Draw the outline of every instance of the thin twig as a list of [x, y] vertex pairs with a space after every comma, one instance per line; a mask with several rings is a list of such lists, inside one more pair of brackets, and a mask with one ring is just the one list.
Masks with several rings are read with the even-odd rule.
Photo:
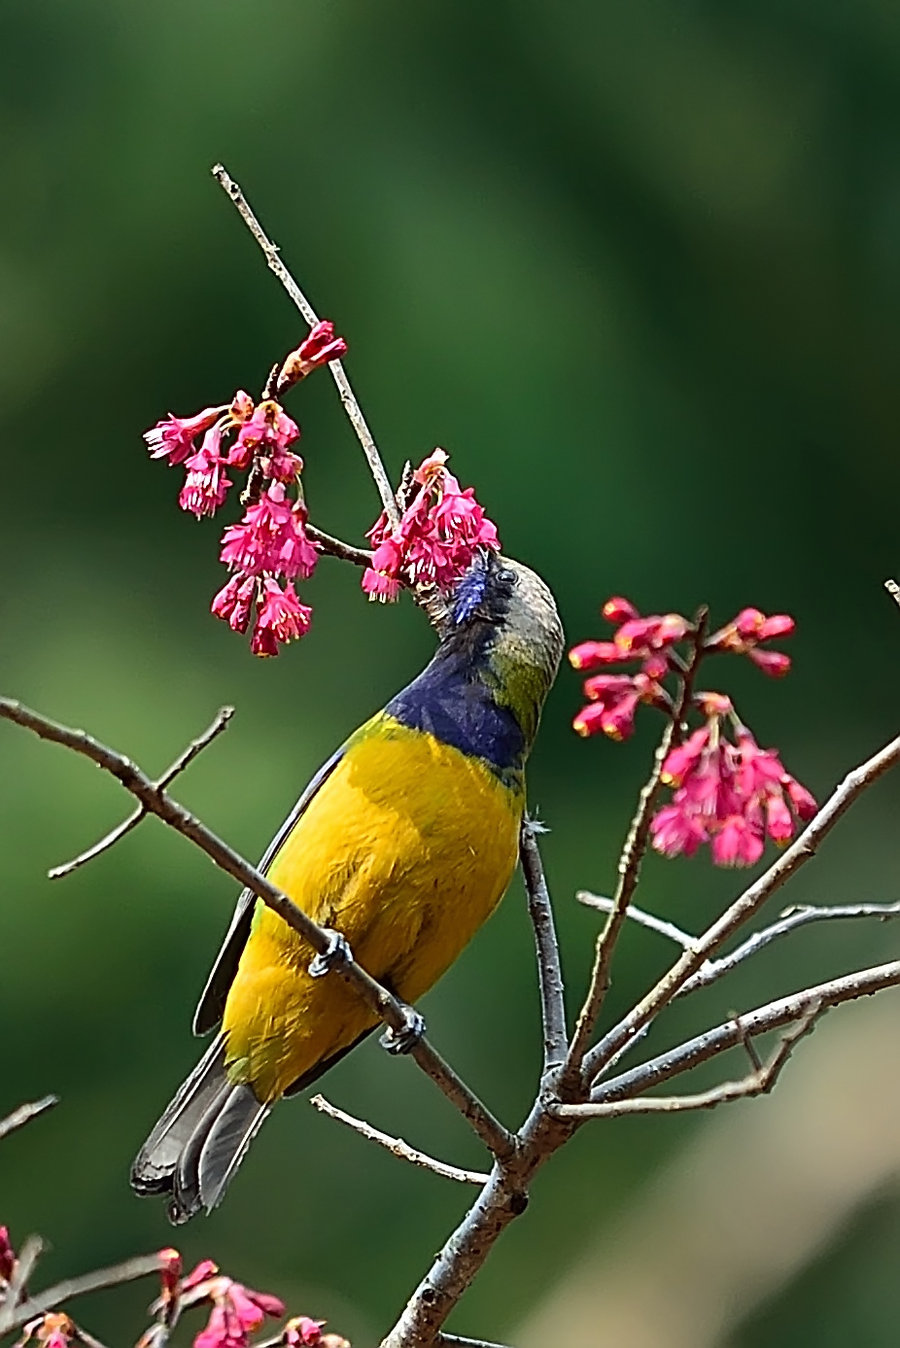
[[692, 636], [691, 651], [672, 713], [656, 752], [651, 773], [640, 793], [637, 807], [618, 861], [618, 878], [611, 909], [596, 942], [594, 963], [586, 996], [559, 1080], [559, 1093], [564, 1099], [580, 1083], [582, 1090], [589, 1079], [582, 1076], [582, 1064], [609, 987], [612, 958], [631, 898], [638, 884], [641, 864], [649, 838], [651, 817], [660, 785], [663, 765], [672, 745], [678, 742], [685, 713], [690, 704], [694, 681], [702, 655], [708, 614], [704, 608], [697, 616]]
[[22, 1319], [18, 1319], [22, 1306], [30, 1303], [20, 1303], [20, 1298], [26, 1290], [28, 1281], [44, 1249], [44, 1243], [39, 1236], [32, 1235], [26, 1239], [15, 1260], [11, 1276], [5, 1291], [3, 1300], [0, 1304], [0, 1337], [32, 1317], [27, 1313]]
[[[240, 187], [230, 176], [222, 164], [217, 164], [211, 169], [212, 175], [227, 194], [262, 251], [267, 264], [282, 284], [292, 301], [312, 329], [319, 321], [316, 312], [281, 259], [278, 247], [267, 235], [247, 201]], [[328, 364], [342, 403], [362, 448], [377, 488], [386, 516], [393, 530], [399, 523], [399, 515], [393, 490], [374, 440], [340, 361], [335, 359]]]
[[305, 529], [307, 535], [323, 554], [331, 555], [364, 568], [371, 564], [372, 555], [371, 551], [348, 544], [307, 523]]
[[763, 1064], [756, 1054], [742, 1017], [732, 1021], [738, 1041], [743, 1043], [753, 1064], [752, 1070], [744, 1078], [723, 1083], [704, 1091], [685, 1095], [656, 1097], [642, 1096], [604, 1102], [550, 1106], [559, 1118], [583, 1120], [629, 1114], [671, 1113], [710, 1109], [722, 1104], [771, 1092], [798, 1041], [811, 1032], [817, 1020], [826, 1009], [821, 1001], [812, 1001], [796, 1024], [782, 1036], [769, 1058]]
[[683, 986], [723, 944], [730, 936], [752, 918], [773, 893], [811, 857], [838, 820], [866, 788], [900, 761], [900, 737], [897, 737], [868, 760], [850, 772], [800, 835], [759, 879], [749, 886], [671, 967], [635, 1007], [606, 1034], [585, 1058], [586, 1078], [595, 1080], [619, 1051], [675, 997]]
[[[154, 784], [159, 791], [168, 786], [177, 775], [186, 769], [202, 750], [208, 746], [226, 728], [234, 713], [234, 707], [224, 706], [219, 710], [211, 724], [203, 733], [192, 741]], [[148, 808], [142, 803], [127, 819], [117, 826], [95, 844], [70, 861], [52, 869], [47, 873], [50, 879], [61, 878], [103, 853], [124, 837], [148, 815]]]
[[819, 1006], [818, 1015], [823, 1015], [832, 1007], [900, 985], [900, 960], [869, 968], [799, 991], [756, 1008], [710, 1029], [655, 1057], [601, 1083], [591, 1092], [591, 1102], [595, 1103], [632, 1098], [655, 1086], [691, 1070], [700, 1064], [753, 1038], [802, 1020], [812, 1006]]
[[23, 1104], [0, 1121], [0, 1141], [56, 1105], [60, 1101], [56, 1095], [49, 1094], [35, 1102]]
[[[42, 737], [82, 754], [117, 778], [148, 811], [189, 839], [220, 867], [254, 893], [320, 954], [328, 954], [332, 949], [329, 935], [302, 911], [292, 900], [211, 831], [198, 818], [173, 799], [129, 759], [106, 746], [83, 731], [65, 727], [11, 699], [0, 697], [0, 716], [13, 721]], [[459, 1110], [495, 1157], [508, 1158], [515, 1150], [515, 1137], [498, 1121], [424, 1037], [416, 1043], [409, 1054]], [[382, 1019], [389, 1028], [400, 1033], [409, 1028], [404, 1005], [376, 981], [354, 959], [335, 965], [334, 973], [356, 988], [377, 1019]]]
[[505, 1348], [505, 1345], [490, 1341], [446, 1333], [441, 1333], [437, 1340], [438, 1345], [454, 1345], [458, 1348]]
[[15, 1308], [15, 1314], [7, 1324], [0, 1323], [0, 1333], [19, 1327], [33, 1317], [53, 1309], [76, 1297], [136, 1280], [159, 1272], [160, 1266], [158, 1253], [135, 1257], [105, 1268], [93, 1271], [82, 1276], [63, 1280], [35, 1294]]
[[565, 1061], [567, 1040], [564, 988], [558, 942], [551, 901], [537, 841], [540, 825], [526, 817], [523, 821], [520, 834], [520, 858], [528, 901], [529, 913], [534, 931], [542, 1015], [543, 1039], [543, 1069], [545, 1074]]
[[442, 1177], [483, 1187], [489, 1179], [489, 1174], [462, 1169], [442, 1162], [412, 1147], [402, 1139], [390, 1136], [376, 1129], [368, 1123], [349, 1114], [334, 1105], [318, 1093], [310, 1099], [309, 1103], [318, 1110], [329, 1117], [350, 1127], [364, 1137], [379, 1144], [398, 1158], [429, 1170]]
[[800, 905], [786, 911], [778, 921], [750, 936], [730, 953], [716, 960], [707, 961], [681, 988], [679, 996], [683, 996], [699, 988], [707, 986], [721, 977], [780, 937], [808, 924], [835, 919], [843, 920], [876, 917], [884, 922], [900, 915], [900, 902], [886, 904], [866, 904], [823, 906]]
[[[679, 928], [674, 924], [658, 917], [634, 905], [629, 905], [626, 910], [626, 917], [640, 925], [661, 935], [666, 936], [684, 949], [692, 949], [696, 938]], [[577, 891], [576, 900], [586, 906], [595, 908], [605, 913], [614, 911], [615, 901], [607, 896], [596, 895], [589, 891]]]

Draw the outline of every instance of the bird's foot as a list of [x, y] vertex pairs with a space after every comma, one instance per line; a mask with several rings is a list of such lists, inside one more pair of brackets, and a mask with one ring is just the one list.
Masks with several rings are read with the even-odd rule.
[[353, 956], [349, 945], [345, 937], [338, 931], [327, 928], [322, 928], [328, 938], [328, 945], [325, 951], [316, 955], [308, 967], [309, 975], [315, 978], [323, 976], [339, 965], [352, 962]]
[[423, 1038], [426, 1028], [424, 1017], [412, 1007], [401, 1003], [404, 1022], [403, 1027], [398, 1030], [389, 1027], [381, 1036], [379, 1042], [385, 1050], [393, 1055], [409, 1054]]

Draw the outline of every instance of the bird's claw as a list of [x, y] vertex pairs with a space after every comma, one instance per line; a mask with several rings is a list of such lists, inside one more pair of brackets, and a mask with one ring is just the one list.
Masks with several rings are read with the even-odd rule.
[[382, 1048], [393, 1055], [409, 1054], [423, 1038], [426, 1028], [424, 1017], [411, 1006], [402, 1004], [404, 1024], [398, 1031], [389, 1026], [381, 1036], [379, 1041]]
[[338, 931], [327, 928], [323, 928], [328, 938], [328, 945], [325, 951], [316, 955], [308, 967], [309, 976], [316, 978], [324, 976], [338, 965], [352, 962], [353, 956], [346, 938]]

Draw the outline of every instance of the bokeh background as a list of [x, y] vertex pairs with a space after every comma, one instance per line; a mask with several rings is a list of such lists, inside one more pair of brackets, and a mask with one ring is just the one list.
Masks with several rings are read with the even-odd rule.
[[[6, 0], [0, 11], [0, 385], [4, 412], [0, 687], [161, 769], [225, 701], [239, 709], [231, 728], [180, 783], [181, 797], [236, 846], [255, 857], [319, 761], [427, 659], [432, 638], [418, 611], [365, 605], [352, 569], [327, 560], [303, 594], [316, 606], [313, 634], [276, 661], [260, 662], [206, 610], [219, 577], [216, 529], [176, 510], [177, 474], [147, 460], [140, 433], [168, 409], [184, 414], [262, 383], [270, 363], [298, 340], [298, 318], [207, 170], [221, 158], [240, 181], [316, 304], [350, 340], [349, 370], [392, 473], [440, 443], [499, 523], [505, 546], [553, 584], [572, 640], [602, 634], [597, 604], [619, 591], [649, 610], [710, 605], [720, 621], [748, 603], [797, 615], [793, 675], [777, 686], [739, 661], [720, 672], [752, 726], [818, 794], [895, 732], [900, 617], [881, 585], [896, 569], [900, 322], [900, 9], [889, 0], [564, 3], [247, 0]], [[522, 1344], [734, 1345], [894, 1343], [900, 1306], [900, 1122], [897, 997], [839, 1011], [819, 1029], [776, 1096], [711, 1117], [622, 1121], [584, 1131], [537, 1181], [529, 1216], [508, 1233], [456, 1315], [453, 1328]], [[198, 1052], [188, 1022], [234, 898], [234, 887], [184, 842], [151, 821], [111, 854], [56, 885], [44, 873], [117, 822], [129, 802], [88, 763], [0, 726], [0, 1111], [52, 1089], [61, 1107], [2, 1147], [0, 1220], [48, 1238], [44, 1280], [171, 1242], [161, 1205], [131, 1197], [126, 1174], [135, 1148]], [[463, 1210], [466, 1194], [398, 1162], [294, 1100], [269, 1122], [221, 1210], [177, 1235], [187, 1260], [204, 1255], [366, 1345], [375, 1344]], [[552, 828], [545, 847], [573, 995], [582, 987], [597, 919], [573, 900], [578, 886], [609, 892], [617, 849], [654, 744], [650, 713], [629, 745], [578, 741], [569, 728], [579, 684], [564, 671], [551, 698], [531, 774], [531, 798]], [[507, 1121], [524, 1114], [538, 1071], [538, 1022], [529, 934], [520, 884], [425, 1007], [434, 1039]], [[897, 951], [898, 932], [879, 925], [815, 929], [770, 952], [730, 984], [671, 1012], [654, 1038], [658, 1046], [735, 1009]], [[327, 1080], [331, 1099], [447, 1159], [479, 1165], [480, 1151], [430, 1084], [368, 1043]], [[288, 409], [302, 420], [311, 515], [320, 526], [360, 541], [377, 501], [327, 375], [293, 394]], [[887, 780], [856, 810], [784, 900], [896, 899], [898, 783]], [[651, 858], [642, 889], [644, 904], [696, 929], [737, 891], [740, 875]], [[637, 929], [622, 942], [609, 1011], [624, 1010], [672, 951]], [[81, 1304], [84, 1321], [112, 1345], [131, 1341], [148, 1296], [145, 1284]]]

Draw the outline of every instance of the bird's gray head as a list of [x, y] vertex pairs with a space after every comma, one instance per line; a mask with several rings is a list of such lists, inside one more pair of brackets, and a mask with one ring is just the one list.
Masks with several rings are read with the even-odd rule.
[[455, 632], [482, 632], [487, 671], [495, 685], [496, 700], [510, 706], [530, 739], [534, 736], [543, 702], [555, 678], [563, 650], [563, 630], [552, 591], [536, 573], [518, 561], [486, 552], [479, 554], [456, 588], [450, 607], [450, 621]]

